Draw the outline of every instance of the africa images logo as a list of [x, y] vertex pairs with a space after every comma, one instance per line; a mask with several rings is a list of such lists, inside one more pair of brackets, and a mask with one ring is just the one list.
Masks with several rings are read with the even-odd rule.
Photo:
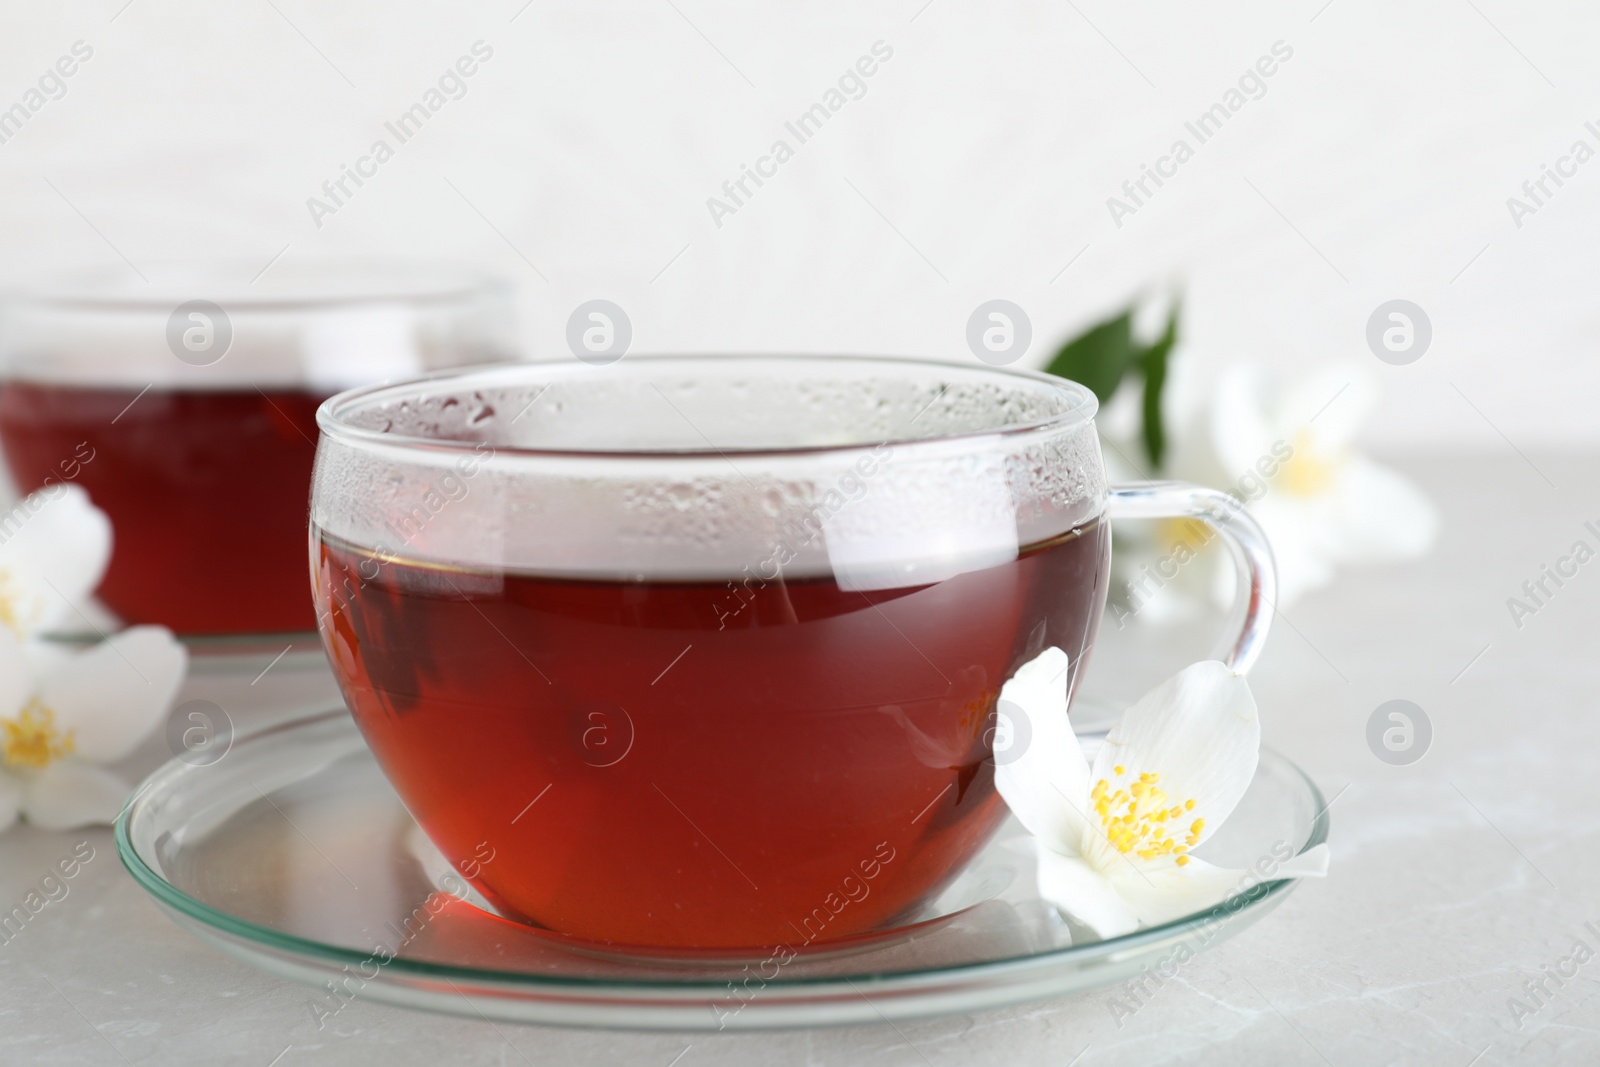
[[460, 100], [469, 93], [468, 81], [494, 56], [494, 49], [482, 39], [471, 44], [470, 55], [464, 53], [438, 77], [435, 85], [426, 89], [419, 100], [400, 113], [393, 122], [384, 122], [384, 128], [395, 139], [392, 146], [387, 138], [378, 137], [352, 166], [341, 163], [340, 174], [323, 182], [322, 189], [325, 199], [313, 195], [305, 203], [316, 229], [322, 229], [325, 217], [337, 214], [366, 182], [376, 177], [380, 167], [395, 157], [397, 148], [414, 138], [431, 119], [451, 101]]
[[1194, 145], [1185, 137], [1177, 138], [1166, 153], [1156, 159], [1154, 165], [1141, 164], [1141, 174], [1123, 182], [1121, 191], [1126, 199], [1113, 195], [1105, 201], [1112, 221], [1119, 230], [1125, 219], [1137, 213], [1169, 179], [1176, 177], [1181, 166], [1194, 158], [1197, 148], [1215, 137], [1229, 120], [1251, 101], [1263, 98], [1269, 90], [1268, 80], [1294, 56], [1294, 49], [1282, 39], [1271, 44], [1270, 54], [1260, 56], [1254, 65], [1246, 69], [1218, 100], [1192, 120], [1184, 123], [1185, 132], [1194, 139]]

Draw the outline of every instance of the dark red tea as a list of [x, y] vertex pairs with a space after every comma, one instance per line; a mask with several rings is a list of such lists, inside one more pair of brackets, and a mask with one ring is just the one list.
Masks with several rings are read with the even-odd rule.
[[809, 944], [871, 931], [912, 913], [950, 881], [996, 829], [1006, 811], [993, 786], [991, 714], [1002, 682], [1046, 646], [1061, 646], [1076, 666], [1092, 644], [1105, 597], [1110, 534], [1097, 522], [1001, 565], [924, 586], [867, 593], [844, 590], [831, 579], [778, 580], [759, 587], [717, 582], [590, 581], [450, 568], [376, 555], [319, 533], [315, 588], [325, 644], [355, 720], [412, 814], [478, 889], [504, 913], [569, 935], [621, 945], [718, 948]]
[[309, 630], [316, 617], [305, 591], [305, 538], [309, 490], [317, 436], [314, 412], [326, 395], [293, 390], [188, 391], [86, 388], [12, 381], [0, 388], [0, 437], [13, 478], [25, 493], [64, 476], [73, 459], [74, 479], [112, 520], [114, 545], [109, 570], [97, 594], [127, 622], [163, 624], [182, 634], [209, 634]]

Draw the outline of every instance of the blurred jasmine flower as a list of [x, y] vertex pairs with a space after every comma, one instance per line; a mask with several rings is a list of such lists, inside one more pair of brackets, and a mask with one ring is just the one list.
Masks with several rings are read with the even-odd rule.
[[[1279, 386], [1254, 367], [1234, 367], [1223, 373], [1211, 393], [1211, 402], [1176, 434], [1167, 474], [1230, 491], [1264, 528], [1276, 556], [1280, 607], [1330, 583], [1340, 567], [1386, 564], [1419, 558], [1431, 550], [1438, 536], [1439, 520], [1435, 506], [1404, 477], [1355, 450], [1353, 439], [1377, 401], [1377, 384], [1364, 367], [1328, 367], [1288, 386]], [[1203, 552], [1213, 538], [1208, 528], [1192, 520], [1169, 520], [1142, 531], [1129, 527], [1120, 569], [1118, 619], [1134, 614], [1154, 622], [1190, 614], [1207, 595], [1224, 604], [1233, 592], [1233, 578], [1220, 552]]]
[[0, 518], [0, 747], [0, 832], [20, 817], [49, 830], [112, 822], [130, 786], [101, 766], [124, 758], [151, 733], [173, 700], [186, 670], [187, 653], [166, 628], [134, 626], [80, 652], [34, 638], [74, 616], [103, 576], [111, 548], [111, 523], [78, 486], [66, 486], [29, 495]]
[[[1223, 900], [1243, 886], [1254, 872], [1216, 867], [1192, 854], [1232, 813], [1254, 777], [1259, 757], [1260, 731], [1255, 701], [1245, 680], [1218, 661], [1197, 662], [1165, 681], [1123, 712], [1090, 767], [1071, 728], [1067, 713], [1068, 656], [1052, 647], [1019, 669], [1000, 694], [1031, 725], [1031, 743], [1014, 759], [996, 764], [995, 785], [1017, 818], [1035, 837], [1040, 895], [1105, 938], [1186, 916]], [[1322, 845], [1280, 861], [1270, 878], [1323, 876], [1328, 866], [1327, 846]]]
[[186, 651], [164, 627], [138, 626], [121, 632], [82, 652], [72, 653], [43, 646], [26, 647], [8, 631], [0, 629], [0, 831], [10, 826], [19, 815], [48, 830], [112, 822], [131, 787], [102, 766], [124, 758], [154, 730], [173, 700], [186, 670]]
[[1415, 559], [1427, 554], [1436, 542], [1440, 521], [1434, 505], [1404, 477], [1356, 452], [1353, 439], [1378, 402], [1377, 382], [1363, 368], [1333, 366], [1284, 389], [1277, 388], [1258, 371], [1236, 367], [1219, 381], [1211, 413], [1211, 441], [1218, 464], [1239, 479], [1263, 456], [1289, 451], [1249, 510], [1270, 536], [1278, 566], [1280, 604], [1329, 583], [1340, 566], [1378, 565]]
[[80, 486], [64, 485], [30, 494], [0, 516], [0, 625], [22, 640], [54, 628], [75, 615], [77, 607], [97, 587], [105, 573], [111, 552], [112, 534], [109, 518], [91, 503], [87, 494]]

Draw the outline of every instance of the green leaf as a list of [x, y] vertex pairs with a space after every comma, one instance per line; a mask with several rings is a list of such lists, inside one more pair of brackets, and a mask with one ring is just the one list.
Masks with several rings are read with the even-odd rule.
[[1175, 304], [1170, 314], [1163, 335], [1142, 352], [1138, 361], [1144, 380], [1142, 403], [1142, 434], [1144, 446], [1152, 468], [1159, 470], [1163, 461], [1167, 443], [1162, 413], [1161, 400], [1167, 376], [1168, 359], [1176, 341], [1179, 307]]
[[1046, 368], [1048, 373], [1073, 380], [1089, 388], [1103, 406], [1107, 404], [1125, 379], [1133, 373], [1143, 379], [1141, 439], [1151, 468], [1158, 471], [1164, 460], [1168, 442], [1163, 421], [1161, 401], [1168, 373], [1169, 356], [1175, 346], [1180, 308], [1174, 303], [1162, 335], [1148, 346], [1141, 345], [1132, 334], [1132, 309], [1094, 327], [1063, 345]]
[[1108, 402], [1139, 355], [1131, 334], [1132, 315], [1130, 311], [1095, 326], [1085, 333], [1065, 343], [1045, 369], [1049, 373], [1078, 382], [1091, 390], [1102, 405]]

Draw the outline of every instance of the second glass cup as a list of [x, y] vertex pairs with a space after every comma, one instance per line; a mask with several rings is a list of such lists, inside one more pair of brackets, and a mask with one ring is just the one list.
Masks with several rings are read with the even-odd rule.
[[340, 390], [458, 365], [508, 359], [515, 346], [508, 290], [503, 284], [470, 271], [429, 264], [329, 262], [246, 270], [224, 265], [194, 265], [151, 273], [150, 282], [122, 274], [81, 274], [15, 295], [0, 315], [0, 437], [12, 479], [23, 493], [68, 482], [80, 485], [113, 522], [113, 555], [98, 597], [125, 622], [164, 624], [185, 637], [311, 631], [315, 617], [304, 583], [304, 524], [317, 435], [316, 406]]

